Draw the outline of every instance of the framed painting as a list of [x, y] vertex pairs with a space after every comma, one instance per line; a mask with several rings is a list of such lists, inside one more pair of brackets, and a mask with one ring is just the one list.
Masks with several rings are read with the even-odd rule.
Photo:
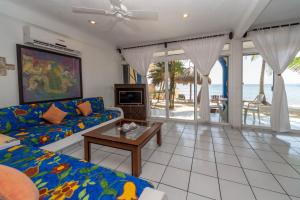
[[20, 104], [24, 104], [33, 103], [55, 101], [82, 98], [82, 79], [81, 58], [73, 56], [58, 53], [42, 49], [35, 48], [17, 44], [18, 75], [19, 85], [19, 94]]

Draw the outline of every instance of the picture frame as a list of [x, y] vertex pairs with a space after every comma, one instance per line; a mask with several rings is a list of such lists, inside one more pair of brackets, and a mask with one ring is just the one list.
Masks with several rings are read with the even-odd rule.
[[19, 98], [20, 104], [42, 103], [43, 102], [61, 101], [73, 99], [79, 99], [83, 97], [82, 84], [82, 71], [81, 58], [79, 57], [69, 55], [51, 51], [34, 47], [16, 44], [17, 52], [18, 78], [19, 92]]

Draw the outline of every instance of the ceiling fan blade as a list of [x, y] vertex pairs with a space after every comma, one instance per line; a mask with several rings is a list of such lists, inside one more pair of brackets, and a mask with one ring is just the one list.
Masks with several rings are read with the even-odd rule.
[[134, 10], [129, 10], [127, 15], [126, 16], [127, 18], [139, 20], [151, 20], [155, 21], [158, 20], [158, 13], [156, 12], [150, 11]]
[[110, 0], [111, 5], [118, 7], [120, 7], [122, 2], [122, 0]]
[[86, 14], [90, 14], [105, 15], [114, 15], [111, 12], [106, 10], [100, 9], [87, 8], [83, 7], [72, 7], [72, 11], [73, 13]]
[[123, 20], [122, 22], [123, 22], [125, 26], [132, 30], [137, 31], [141, 30], [140, 29], [140, 27], [136, 24], [131, 21], [127, 20]]
[[115, 19], [110, 21], [106, 24], [106, 28], [101, 32], [106, 32], [104, 33], [111, 32], [113, 30], [119, 21], [118, 19]]

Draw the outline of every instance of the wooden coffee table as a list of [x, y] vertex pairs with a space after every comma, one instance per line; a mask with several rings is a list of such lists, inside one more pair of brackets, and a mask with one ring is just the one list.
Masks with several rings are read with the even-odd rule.
[[[84, 138], [84, 154], [85, 160], [90, 161], [91, 155], [91, 150], [90, 144], [97, 144], [115, 148], [131, 151], [132, 169], [132, 175], [138, 177], [141, 173], [142, 169], [141, 164], [141, 151], [142, 147], [146, 145], [156, 134], [157, 136], [157, 143], [160, 147], [161, 143], [161, 129], [162, 123], [158, 122], [150, 122], [135, 120], [131, 120], [123, 119], [96, 129], [87, 133], [83, 134]], [[134, 122], [139, 125], [138, 128], [125, 134], [122, 134], [119, 129], [120, 126], [125, 123], [129, 123]]]

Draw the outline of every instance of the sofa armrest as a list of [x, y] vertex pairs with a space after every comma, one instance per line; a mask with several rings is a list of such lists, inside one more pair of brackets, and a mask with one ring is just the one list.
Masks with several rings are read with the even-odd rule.
[[122, 118], [123, 120], [124, 116], [124, 113], [122, 109], [118, 107], [105, 107], [105, 110], [110, 110], [119, 111], [121, 114], [120, 118]]

